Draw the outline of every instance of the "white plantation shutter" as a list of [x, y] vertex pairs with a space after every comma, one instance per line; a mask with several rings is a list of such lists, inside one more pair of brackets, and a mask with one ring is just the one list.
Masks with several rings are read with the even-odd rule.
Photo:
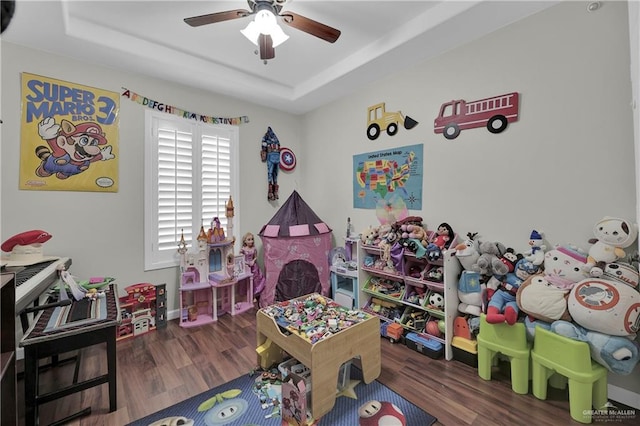
[[[237, 153], [238, 127], [209, 125], [153, 111], [147, 111], [147, 121], [148, 136], [145, 148], [145, 270], [174, 266], [178, 264], [177, 245], [182, 233], [189, 247], [194, 247], [201, 225], [208, 229], [213, 218], [218, 217], [226, 230], [226, 204], [230, 196], [236, 199], [234, 182], [237, 182]], [[237, 216], [234, 220], [234, 229], [238, 229]]]
[[226, 230], [227, 220], [225, 215], [226, 209], [226, 204], [231, 194], [231, 145], [230, 134], [223, 132], [218, 132], [218, 134], [207, 134], [202, 135], [202, 150], [201, 154], [202, 162], [201, 178], [202, 218], [208, 218], [219, 217], [222, 225]]

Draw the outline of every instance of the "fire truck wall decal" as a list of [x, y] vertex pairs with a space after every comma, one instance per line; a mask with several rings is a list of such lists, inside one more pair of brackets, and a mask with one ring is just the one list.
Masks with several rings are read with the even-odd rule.
[[416, 126], [418, 122], [407, 116], [405, 117], [400, 111], [396, 112], [387, 112], [385, 109], [385, 103], [384, 102], [371, 106], [368, 108], [367, 129], [367, 137], [371, 140], [377, 139], [381, 132], [381, 130], [385, 130], [390, 137], [397, 133], [399, 124], [403, 125], [405, 129], [409, 130]]
[[455, 100], [441, 104], [439, 115], [434, 121], [434, 132], [443, 134], [446, 139], [455, 139], [462, 130], [486, 126], [488, 131], [495, 134], [500, 133], [507, 128], [508, 123], [518, 121], [519, 105], [519, 95], [516, 91], [501, 95], [474, 101]]

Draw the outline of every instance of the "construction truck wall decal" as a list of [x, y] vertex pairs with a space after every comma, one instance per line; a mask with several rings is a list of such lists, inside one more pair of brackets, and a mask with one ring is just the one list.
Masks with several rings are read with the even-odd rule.
[[518, 121], [519, 105], [519, 93], [514, 92], [475, 101], [455, 100], [442, 104], [438, 116], [434, 121], [434, 130], [436, 134], [442, 133], [446, 139], [455, 139], [462, 130], [486, 126], [488, 131], [495, 134], [500, 133], [507, 128], [508, 123]]
[[396, 112], [387, 112], [385, 109], [385, 102], [368, 107], [367, 130], [367, 137], [371, 140], [377, 139], [381, 132], [381, 130], [385, 130], [390, 137], [397, 133], [399, 124], [404, 126], [407, 130], [411, 129], [419, 123], [410, 117], [405, 117], [400, 111]]

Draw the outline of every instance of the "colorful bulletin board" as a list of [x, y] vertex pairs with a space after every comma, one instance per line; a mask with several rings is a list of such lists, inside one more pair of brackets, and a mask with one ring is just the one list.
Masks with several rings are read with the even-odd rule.
[[404, 201], [408, 209], [422, 210], [423, 153], [423, 144], [393, 148], [353, 156], [353, 168], [354, 172], [353, 189], [353, 208], [375, 209], [380, 201], [400, 196]]
[[19, 188], [25, 190], [52, 190], [118, 192], [118, 162], [119, 130], [118, 125], [119, 97], [118, 93], [22, 72], [22, 107]]

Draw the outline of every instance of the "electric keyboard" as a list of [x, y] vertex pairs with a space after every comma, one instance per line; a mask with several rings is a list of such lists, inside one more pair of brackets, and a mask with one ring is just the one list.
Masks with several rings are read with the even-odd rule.
[[67, 269], [71, 266], [71, 258], [62, 257], [60, 259], [30, 266], [16, 271], [16, 314], [18, 314], [36, 300], [47, 290], [55, 284], [58, 278], [58, 267], [62, 265]]

